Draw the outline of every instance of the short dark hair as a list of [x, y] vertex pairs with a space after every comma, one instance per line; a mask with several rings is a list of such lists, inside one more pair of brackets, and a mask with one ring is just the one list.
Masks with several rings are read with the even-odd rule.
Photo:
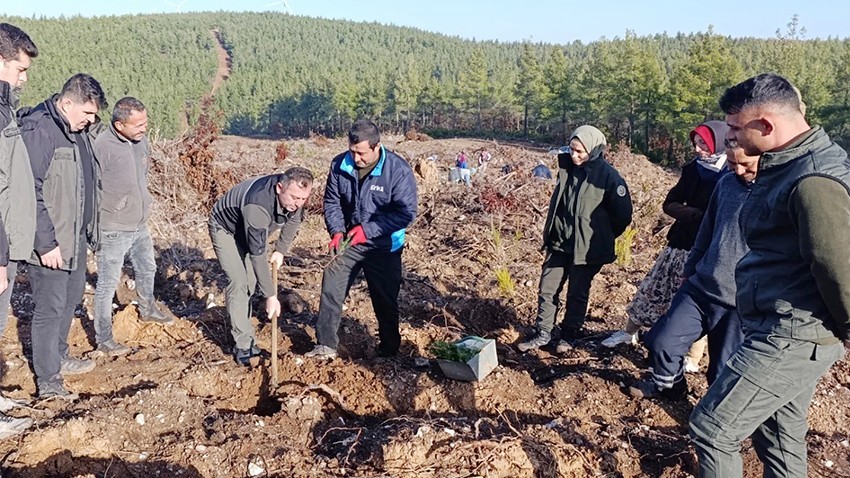
[[280, 174], [278, 180], [284, 191], [288, 188], [290, 184], [294, 183], [298, 185], [299, 187], [304, 188], [311, 186], [314, 181], [314, 177], [311, 171], [302, 167], [292, 167]]
[[64, 85], [60, 94], [60, 98], [69, 98], [76, 103], [87, 103], [93, 100], [100, 110], [108, 108], [108, 103], [106, 99], [105, 94], [97, 80], [85, 73], [78, 73], [69, 78]]
[[38, 57], [38, 49], [29, 36], [21, 29], [13, 25], [6, 23], [0, 23], [0, 57], [6, 60], [14, 60], [18, 58], [21, 51], [31, 58]]
[[727, 89], [719, 101], [720, 107], [725, 114], [737, 114], [746, 109], [769, 105], [792, 112], [800, 112], [800, 98], [794, 86], [785, 78], [775, 73], [766, 73], [755, 76]]
[[117, 101], [114, 107], [112, 115], [112, 122], [126, 122], [134, 111], [138, 112], [142, 112], [146, 110], [144, 104], [139, 100], [133, 97], [124, 97]]
[[348, 136], [349, 143], [353, 145], [367, 140], [370, 148], [373, 148], [380, 143], [380, 133], [378, 128], [374, 123], [367, 119], [361, 119], [354, 122], [349, 131]]

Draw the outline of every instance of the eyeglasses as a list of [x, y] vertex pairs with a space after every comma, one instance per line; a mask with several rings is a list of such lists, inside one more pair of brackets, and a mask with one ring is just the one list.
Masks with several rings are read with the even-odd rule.
[[735, 140], [724, 139], [724, 146], [728, 149], [732, 149], [738, 147], [737, 141]]

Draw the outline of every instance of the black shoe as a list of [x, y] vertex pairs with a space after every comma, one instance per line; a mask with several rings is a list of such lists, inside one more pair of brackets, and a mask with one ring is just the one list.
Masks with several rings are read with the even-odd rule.
[[650, 379], [636, 382], [629, 387], [629, 392], [633, 397], [640, 398], [663, 398], [671, 400], [681, 400], [687, 397], [688, 390], [687, 382], [683, 379], [675, 383], [671, 389], [659, 389], [655, 382]]
[[151, 322], [161, 324], [169, 324], [174, 322], [173, 318], [169, 315], [162, 311], [158, 305], [154, 303], [153, 305], [143, 312], [140, 310], [139, 320], [145, 322]]
[[380, 347], [377, 350], [377, 357], [384, 358], [389, 358], [397, 356], [398, 352], [398, 349], [391, 349]]
[[537, 335], [524, 342], [520, 343], [517, 347], [519, 351], [524, 352], [537, 349], [546, 345], [551, 341], [551, 332], [540, 331]]
[[269, 354], [254, 344], [252, 344], [250, 348], [245, 349], [241, 349], [234, 347], [233, 352], [234, 357], [236, 362], [241, 365], [249, 367], [251, 366], [250, 359], [254, 357], [269, 357]]

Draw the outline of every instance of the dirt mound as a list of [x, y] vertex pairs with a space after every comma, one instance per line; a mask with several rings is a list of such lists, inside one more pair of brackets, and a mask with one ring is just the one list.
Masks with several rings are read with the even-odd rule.
[[[543, 224], [554, 182], [532, 178], [530, 172], [541, 160], [554, 170], [554, 158], [538, 145], [463, 139], [412, 141], [388, 135], [383, 144], [409, 160], [416, 171], [420, 198], [419, 215], [408, 233], [401, 298], [401, 355], [391, 359], [376, 357], [377, 325], [364, 281], [353, 283], [340, 328], [340, 358], [325, 363], [302, 357], [313, 346], [322, 272], [329, 260], [319, 198], [314, 195], [307, 219], [280, 274], [285, 313], [280, 322], [279, 387], [271, 388], [268, 358], [252, 369], [238, 366], [230, 355], [231, 341], [223, 297], [226, 280], [213, 255], [200, 205], [208, 198], [187, 185], [177, 143], [157, 146], [152, 188], [157, 201], [150, 220], [158, 255], [156, 295], [178, 319], [170, 326], [139, 322], [130, 274], [124, 279], [114, 319], [115, 337], [134, 349], [124, 357], [94, 356], [98, 366], [92, 373], [65, 378], [67, 387], [82, 396], [75, 404], [47, 400], [10, 413], [35, 419], [33, 430], [19, 438], [0, 442], [3, 477], [71, 476], [290, 477], [420, 477], [656, 476], [682, 478], [696, 474], [696, 462], [685, 428], [690, 411], [707, 386], [701, 375], [688, 375], [691, 392], [684, 402], [638, 401], [628, 396], [624, 387], [645, 373], [646, 351], [641, 347], [606, 350], [597, 341], [623, 324], [625, 308], [664, 242], [665, 226], [660, 204], [677, 177], [642, 158], [619, 150], [609, 158], [628, 183], [635, 206], [630, 260], [605, 266], [593, 285], [586, 336], [570, 354], [558, 355], [548, 348], [521, 355], [512, 345], [533, 328]], [[216, 168], [234, 178], [245, 178], [300, 164], [316, 173], [319, 196], [331, 158], [347, 149], [347, 140], [318, 137], [287, 142], [287, 157], [276, 160], [279, 142], [225, 137], [209, 145]], [[843, 360], [819, 384], [810, 414], [809, 459], [813, 476], [849, 475], [850, 366]], [[29, 332], [32, 304], [28, 281], [18, 280], [13, 300], [15, 314], [0, 341], [5, 371], [2, 382], [4, 394], [22, 399], [34, 395]], [[433, 341], [455, 339], [470, 334], [496, 339], [500, 366], [480, 383], [446, 380], [426, 350]], [[446, 182], [456, 152], [486, 147], [493, 155], [491, 162], [472, 175], [472, 188]], [[93, 278], [69, 339], [72, 356], [90, 354], [95, 338], [90, 318]], [[272, 325], [261, 311], [254, 318], [259, 347], [270, 350]], [[746, 477], [762, 475], [750, 445], [745, 447]], [[252, 309], [262, 311], [262, 301], [256, 300]]]
[[170, 324], [165, 325], [148, 322], [144, 322], [139, 319], [138, 310], [134, 307], [128, 307], [113, 316], [113, 334], [116, 340], [129, 345], [140, 346], [169, 346], [179, 343], [193, 343], [203, 339], [202, 333], [191, 323], [185, 320], [179, 319]]

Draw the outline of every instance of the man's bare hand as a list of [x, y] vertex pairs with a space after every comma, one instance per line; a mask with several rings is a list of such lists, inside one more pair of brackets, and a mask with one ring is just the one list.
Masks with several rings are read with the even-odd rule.
[[277, 251], [276, 251], [271, 255], [270, 262], [276, 269], [279, 269], [283, 264], [284, 259], [284, 255], [281, 253]]
[[63, 264], [63, 260], [60, 249], [58, 246], [52, 250], [40, 256], [42, 266], [53, 269], [60, 269]]
[[265, 310], [268, 317], [270, 318], [279, 316], [281, 312], [281, 305], [276, 295], [270, 297], [266, 298], [265, 305]]

